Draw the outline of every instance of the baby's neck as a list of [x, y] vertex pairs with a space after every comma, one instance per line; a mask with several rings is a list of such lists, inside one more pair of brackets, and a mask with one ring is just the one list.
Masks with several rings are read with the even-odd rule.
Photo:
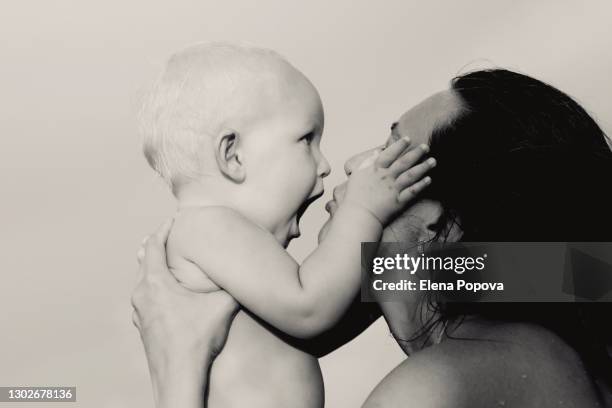
[[[251, 222], [269, 231], [276, 237], [276, 233], [257, 217], [257, 212], [252, 210], [251, 205], [251, 201], [245, 198], [244, 192], [241, 192], [238, 186], [234, 186], [224, 180], [215, 180], [211, 178], [206, 180], [192, 181], [182, 184], [174, 188], [174, 194], [177, 200], [178, 207], [177, 211], [192, 209], [199, 207], [224, 207], [236, 211]], [[282, 232], [282, 236], [278, 238], [279, 242], [284, 243], [286, 233]]]
[[198, 181], [190, 182], [183, 184], [176, 189], [175, 194], [177, 199], [179, 211], [181, 208], [194, 207], [217, 206], [223, 206], [233, 208], [234, 195], [232, 191], [223, 183], [216, 182], [211, 180], [206, 182]]

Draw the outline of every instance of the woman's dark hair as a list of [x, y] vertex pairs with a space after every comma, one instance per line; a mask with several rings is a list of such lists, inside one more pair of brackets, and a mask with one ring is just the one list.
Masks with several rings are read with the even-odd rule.
[[[452, 122], [435, 130], [430, 139], [431, 153], [439, 163], [431, 173], [433, 181], [427, 196], [440, 202], [443, 207], [443, 225], [456, 222], [463, 231], [462, 241], [470, 242], [553, 241], [612, 241], [612, 153], [603, 131], [585, 110], [569, 96], [555, 88], [531, 77], [506, 70], [497, 69], [472, 72], [452, 79], [451, 88], [462, 100], [465, 109]], [[592, 373], [612, 384], [612, 362], [606, 350], [612, 336], [612, 308], [604, 303], [442, 303], [429, 298], [426, 303], [436, 307], [438, 318], [424, 327], [424, 331], [430, 330], [434, 324], [460, 320], [471, 314], [494, 320], [535, 323], [555, 332], [577, 351]]]

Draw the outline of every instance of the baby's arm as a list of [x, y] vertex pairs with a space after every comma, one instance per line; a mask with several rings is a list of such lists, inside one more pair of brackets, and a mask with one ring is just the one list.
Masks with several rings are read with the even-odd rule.
[[404, 139], [390, 146], [380, 154], [374, 165], [357, 171], [351, 175], [344, 200], [336, 212], [326, 238], [300, 267], [271, 234], [251, 222], [233, 210], [221, 207], [208, 208], [191, 217], [189, 225], [183, 225], [176, 238], [187, 259], [199, 266], [215, 283], [228, 292], [245, 307], [280, 330], [297, 337], [311, 337], [331, 327], [342, 315], [358, 291], [361, 271], [361, 242], [374, 242], [379, 241], [384, 223], [428, 184], [428, 179], [421, 178], [432, 165], [426, 162], [414, 166], [426, 151], [420, 148], [414, 149], [400, 157], [409, 145]]

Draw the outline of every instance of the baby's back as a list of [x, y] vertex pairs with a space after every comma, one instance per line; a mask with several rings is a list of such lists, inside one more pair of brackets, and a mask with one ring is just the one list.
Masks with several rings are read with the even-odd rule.
[[[209, 388], [208, 407], [213, 408], [254, 407], [275, 407], [316, 408], [323, 407], [323, 384], [320, 368], [316, 358], [291, 346], [263, 322], [242, 309], [235, 318], [230, 329], [226, 343], [221, 353], [214, 361], [209, 378]], [[182, 228], [189, 223], [189, 213], [178, 215], [167, 243], [167, 256], [169, 269], [181, 283], [190, 288], [200, 292], [219, 290], [204, 274], [198, 266], [183, 257], [179, 243]], [[227, 256], [231, 256], [231, 249], [228, 248]]]

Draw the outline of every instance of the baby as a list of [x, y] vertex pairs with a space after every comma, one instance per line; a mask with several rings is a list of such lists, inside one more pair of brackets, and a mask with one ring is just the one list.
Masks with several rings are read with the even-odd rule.
[[346, 310], [358, 292], [360, 281], [360, 242], [380, 240], [384, 224], [431, 181], [423, 175], [436, 163], [432, 159], [421, 161], [427, 150], [425, 146], [409, 150], [409, 140], [403, 139], [387, 147], [350, 176], [345, 197], [337, 211], [325, 238], [301, 266], [285, 250], [290, 240], [299, 236], [299, 219], [309, 205], [323, 194], [323, 180], [331, 170], [320, 149], [324, 118], [322, 104], [317, 91], [305, 76], [276, 53], [263, 49], [227, 44], [204, 44], [188, 48], [171, 57], [162, 76], [144, 104], [141, 120], [145, 156], [152, 167], [169, 183], [178, 202], [178, 211], [167, 245], [168, 266], [179, 282], [197, 292], [228, 291], [243, 307], [233, 322], [225, 347], [215, 361], [210, 374], [208, 407], [323, 407], [323, 384], [317, 359], [287, 343], [289, 337], [309, 339], [332, 327]]

